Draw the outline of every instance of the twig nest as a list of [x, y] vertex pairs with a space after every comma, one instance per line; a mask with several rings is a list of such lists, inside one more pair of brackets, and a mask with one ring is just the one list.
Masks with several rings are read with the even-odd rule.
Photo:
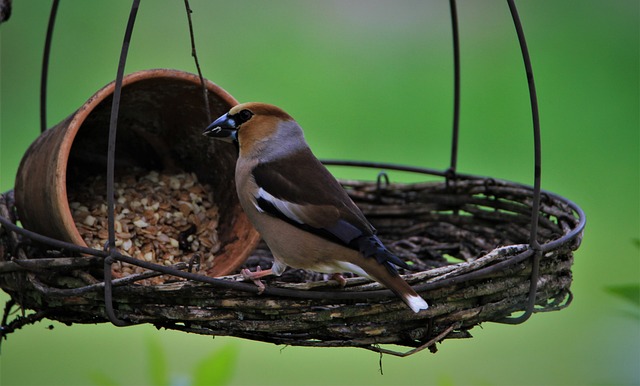
[[[417, 268], [417, 272], [404, 272], [405, 278], [432, 306], [416, 315], [388, 290], [363, 278], [348, 278], [346, 289], [339, 288], [337, 283], [320, 275], [288, 269], [281, 278], [268, 279], [266, 293], [257, 296], [253, 283], [243, 283], [240, 274], [218, 279], [169, 281], [156, 285], [137, 285], [123, 278], [114, 283], [114, 306], [118, 317], [136, 323], [150, 323], [160, 327], [207, 335], [227, 335], [280, 344], [333, 347], [351, 346], [372, 349], [386, 343], [423, 348], [448, 338], [468, 338], [470, 329], [484, 322], [499, 321], [515, 312], [526, 310], [529, 295], [533, 256], [540, 256], [534, 312], [558, 310], [567, 306], [571, 299], [573, 252], [579, 247], [584, 219], [578, 207], [561, 197], [548, 193], [542, 194], [538, 234], [541, 251], [533, 251], [528, 245], [533, 189], [516, 184], [480, 178], [468, 178], [446, 183], [392, 184], [381, 187], [369, 182], [342, 181], [350, 195], [377, 228], [380, 236], [390, 249]], [[69, 323], [93, 323], [106, 320], [101, 283], [87, 284], [80, 276], [57, 269], [46, 272], [26, 270], [0, 275], [2, 285], [23, 307], [38, 310], [45, 317]], [[262, 243], [247, 261], [247, 268], [267, 267], [273, 257]]]

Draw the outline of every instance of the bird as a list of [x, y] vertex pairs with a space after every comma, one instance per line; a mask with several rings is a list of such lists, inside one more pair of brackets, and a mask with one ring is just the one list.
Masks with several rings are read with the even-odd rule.
[[397, 267], [412, 269], [409, 265], [387, 249], [377, 235], [375, 229], [340, 184], [320, 161], [315, 157], [305, 139], [301, 126], [284, 110], [274, 105], [257, 102], [237, 104], [203, 130], [203, 135], [235, 144], [239, 150], [235, 171], [236, 190], [242, 208], [273, 254], [274, 262], [271, 269], [251, 271], [244, 269], [241, 274], [263, 288], [260, 278], [270, 275], [280, 276], [288, 266], [295, 268], [330, 274], [343, 286], [347, 283], [341, 273], [350, 272], [377, 281], [395, 293], [416, 313], [428, 309], [428, 304], [399, 274]]

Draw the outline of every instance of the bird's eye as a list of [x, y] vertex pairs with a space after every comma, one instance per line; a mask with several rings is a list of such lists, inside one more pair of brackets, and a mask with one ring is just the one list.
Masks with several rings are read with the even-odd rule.
[[253, 114], [250, 110], [244, 109], [238, 113], [238, 119], [240, 122], [238, 123], [243, 123], [247, 121], [251, 118]]

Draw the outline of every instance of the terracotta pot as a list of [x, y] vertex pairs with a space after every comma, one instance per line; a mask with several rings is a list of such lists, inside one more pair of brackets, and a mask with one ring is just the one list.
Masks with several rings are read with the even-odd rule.
[[[199, 181], [210, 185], [220, 212], [218, 232], [222, 247], [209, 274], [215, 277], [231, 273], [241, 265], [259, 241], [259, 236], [240, 207], [235, 190], [234, 173], [237, 150], [228, 144], [210, 140], [200, 134], [207, 123], [199, 79], [196, 75], [174, 70], [156, 69], [133, 73], [124, 77], [119, 113], [116, 152], [116, 174], [133, 166], [154, 171], [174, 167], [197, 174]], [[74, 182], [91, 175], [101, 174], [106, 176], [107, 144], [110, 113], [115, 81], [100, 90], [75, 112], [35, 140], [22, 159], [16, 178], [15, 195], [19, 219], [25, 228], [50, 237], [86, 246], [73, 220], [67, 194]], [[219, 86], [206, 81], [213, 119], [223, 114], [238, 102]]]

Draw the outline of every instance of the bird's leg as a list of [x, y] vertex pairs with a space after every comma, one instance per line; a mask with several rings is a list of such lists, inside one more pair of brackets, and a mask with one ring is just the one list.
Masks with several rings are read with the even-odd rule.
[[335, 273], [332, 275], [332, 279], [337, 281], [341, 288], [343, 288], [345, 287], [347, 282], [343, 275], [340, 273]]
[[241, 273], [245, 279], [252, 280], [256, 285], [259, 289], [259, 294], [262, 294], [266, 288], [264, 283], [259, 279], [273, 274], [272, 269], [262, 270], [260, 266], [257, 266], [256, 271], [252, 272], [248, 269], [242, 269]]
[[255, 280], [266, 276], [273, 275], [272, 269], [264, 270], [262, 270], [260, 266], [257, 266], [255, 272], [252, 272], [248, 269], [243, 269], [241, 272], [242, 274], [246, 279]]

